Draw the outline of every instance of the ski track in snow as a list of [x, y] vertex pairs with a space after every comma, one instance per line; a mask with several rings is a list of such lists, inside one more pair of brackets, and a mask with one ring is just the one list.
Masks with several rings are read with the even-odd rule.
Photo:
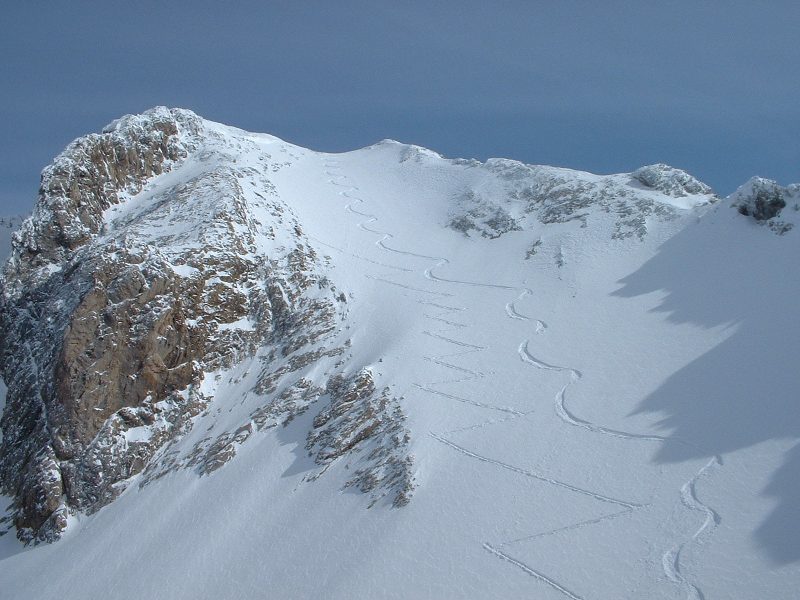
[[366, 257], [353, 253], [323, 241], [313, 236], [308, 236], [309, 239], [321, 245], [332, 249], [342, 254], [348, 255], [359, 260], [373, 264], [378, 266], [403, 272], [411, 272], [414, 270], [394, 265], [391, 265], [370, 259]]
[[[493, 419], [440, 434], [428, 432], [432, 438], [467, 457], [621, 508], [607, 515], [578, 522], [552, 530], [521, 537], [493, 545], [487, 542], [482, 545], [485, 550], [500, 559], [513, 565], [540, 582], [549, 586], [572, 600], [586, 600], [563, 584], [499, 549], [515, 544], [563, 532], [576, 530], [619, 518], [649, 505], [616, 498], [476, 453], [449, 440], [444, 436], [507, 422], [532, 414], [533, 410], [522, 412], [511, 408], [489, 404], [441, 391], [435, 387], [483, 378], [485, 374], [443, 360], [485, 351], [486, 347], [425, 330], [422, 334], [461, 348], [459, 352], [425, 356], [424, 359], [454, 372], [457, 377], [413, 385], [426, 393], [482, 408], [509, 414], [505, 418]], [[447, 279], [433, 272], [451, 262], [447, 258], [420, 254], [392, 247], [385, 243], [395, 237], [391, 234], [367, 226], [378, 221], [378, 216], [353, 209], [353, 203], [365, 204], [365, 200], [351, 194], [359, 190], [356, 186], [336, 182], [333, 178], [347, 179], [347, 176], [325, 171], [331, 184], [345, 189], [338, 194], [349, 201], [344, 210], [366, 219], [355, 226], [363, 231], [381, 237], [374, 244], [388, 253], [435, 261], [422, 272], [427, 280], [440, 283], [514, 291], [519, 292], [515, 299], [505, 304], [505, 314], [512, 319], [522, 321], [533, 320], [517, 310], [515, 303], [534, 293], [530, 288], [480, 282]], [[706, 600], [703, 592], [683, 575], [681, 568], [681, 554], [687, 545], [710, 533], [721, 521], [719, 514], [697, 498], [696, 485], [712, 468], [722, 465], [722, 457], [715, 455], [680, 490], [681, 502], [688, 510], [705, 514], [704, 522], [690, 537], [667, 550], [662, 556], [662, 567], [667, 579], [684, 589], [687, 600]], [[639, 442], [678, 443], [698, 449], [694, 444], [655, 435], [639, 434], [608, 428], [580, 418], [566, 408], [565, 394], [568, 388], [582, 379], [583, 374], [576, 369], [547, 363], [533, 356], [528, 349], [529, 340], [519, 344], [518, 353], [522, 361], [538, 369], [569, 373], [570, 380], [558, 391], [555, 400], [555, 414], [566, 424], [597, 434]], [[469, 324], [451, 320], [457, 313], [467, 311], [465, 307], [452, 306], [419, 299], [420, 304], [431, 306], [439, 310], [436, 314], [424, 314], [424, 318], [449, 326], [441, 331], [469, 328]], [[454, 294], [410, 286], [367, 273], [368, 278], [415, 292], [452, 299]], [[413, 269], [378, 262], [316, 240], [324, 245], [369, 263], [403, 272], [413, 272]], [[549, 326], [544, 322], [535, 318], [535, 332], [542, 335]], [[325, 164], [326, 169], [340, 168], [336, 165]]]
[[431, 437], [457, 451], [469, 457], [482, 462], [488, 463], [524, 476], [550, 484], [557, 487], [563, 488], [582, 495], [587, 496], [599, 501], [623, 507], [629, 510], [646, 506], [643, 504], [638, 504], [629, 502], [601, 494], [597, 492], [542, 475], [533, 471], [525, 469], [494, 459], [478, 454], [458, 445], [436, 433], [430, 432]]
[[[690, 510], [703, 513], [705, 517], [703, 524], [696, 530], [689, 540], [684, 541], [671, 548], [662, 555], [662, 569], [669, 580], [685, 589], [687, 600], [704, 600], [705, 596], [699, 588], [687, 580], [681, 571], [681, 554], [688, 543], [696, 541], [703, 535], [708, 533], [721, 522], [721, 518], [716, 511], [699, 500], [696, 494], [696, 482], [715, 466], [721, 466], [723, 462], [721, 456], [715, 454], [690, 480], [683, 485], [680, 492], [681, 502]], [[529, 353], [527, 339], [519, 346], [519, 354], [522, 361], [541, 369], [568, 372], [571, 380], [564, 385], [556, 395], [555, 412], [561, 420], [570, 425], [596, 433], [621, 439], [662, 443], [676, 443], [702, 450], [694, 444], [680, 440], [675, 440], [662, 436], [632, 433], [600, 426], [589, 421], [581, 419], [567, 409], [565, 399], [566, 389], [582, 378], [582, 374], [574, 368], [552, 365], [539, 360]]]
[[483, 543], [483, 548], [499, 558], [519, 568], [529, 575], [543, 583], [553, 588], [565, 596], [573, 600], [584, 600], [582, 596], [577, 595], [556, 581], [539, 572], [520, 561], [512, 557], [487, 543]]

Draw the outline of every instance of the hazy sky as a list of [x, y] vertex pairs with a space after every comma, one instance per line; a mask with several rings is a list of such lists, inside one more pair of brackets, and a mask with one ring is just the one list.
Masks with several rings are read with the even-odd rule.
[[380, 2], [142, 2], [5, 2], [0, 22], [0, 213], [28, 211], [37, 194], [39, 172], [72, 138], [97, 130], [118, 116], [161, 104], [191, 108], [203, 116], [254, 131], [268, 132], [313, 149], [336, 151], [357, 148], [386, 137], [427, 146], [449, 156], [485, 158], [499, 156], [601, 172], [630, 171], [643, 164], [665, 162], [684, 168], [726, 194], [755, 173], [787, 183], [800, 180], [800, 2], [567, 2]]

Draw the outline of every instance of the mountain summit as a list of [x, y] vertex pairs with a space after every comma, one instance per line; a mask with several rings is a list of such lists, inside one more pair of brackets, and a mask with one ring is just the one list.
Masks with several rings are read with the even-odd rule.
[[[789, 398], [796, 392], [797, 325], [791, 320], [800, 188], [754, 178], [726, 200], [681, 169], [656, 163], [627, 174], [599, 175], [502, 159], [446, 159], [433, 151], [389, 140], [345, 154], [320, 153], [202, 119], [189, 110], [160, 108], [116, 120], [100, 132], [75, 140], [44, 170], [36, 209], [18, 230], [0, 284], [0, 369], [7, 388], [0, 449], [0, 487], [9, 498], [6, 529], [28, 545], [61, 540], [26, 552], [6, 535], [0, 588], [31, 596], [94, 597], [113, 587], [120, 597], [415, 597], [692, 598], [737, 596], [744, 588], [777, 598], [800, 581], [785, 505], [794, 499], [792, 447], [800, 435], [800, 414]], [[748, 564], [747, 574], [718, 576], [728, 564]]]

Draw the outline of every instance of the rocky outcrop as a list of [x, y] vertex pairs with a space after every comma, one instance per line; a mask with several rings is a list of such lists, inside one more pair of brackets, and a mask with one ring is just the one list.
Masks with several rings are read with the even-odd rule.
[[198, 346], [188, 333], [181, 303], [176, 301], [182, 291], [157, 255], [121, 244], [100, 249], [95, 243], [104, 227], [104, 212], [142, 189], [147, 180], [174, 167], [186, 157], [198, 131], [200, 120], [190, 113], [158, 109], [140, 117], [129, 117], [109, 132], [76, 140], [43, 173], [37, 208], [15, 236], [12, 254], [4, 272], [0, 302], [0, 364], [8, 390], [2, 425], [4, 435], [0, 453], [0, 482], [4, 491], [15, 498], [15, 524], [22, 539], [53, 540], [65, 526], [68, 507], [91, 508], [114, 495], [108, 487], [137, 465], [137, 460], [116, 461], [114, 468], [107, 468], [115, 451], [98, 449], [97, 436], [116, 427], [108, 420], [123, 407], [137, 408], [129, 417], [155, 421], [155, 402], [172, 398], [173, 391], [186, 388], [193, 376], [192, 358]]
[[[43, 171], [38, 201], [32, 218], [25, 222], [18, 236], [14, 257], [15, 274], [65, 260], [70, 253], [86, 243], [103, 228], [103, 211], [141, 190], [148, 179], [172, 169], [196, 146], [201, 120], [191, 112], [158, 108], [139, 116], [128, 116], [106, 127], [103, 133], [90, 135], [76, 140]], [[11, 277], [6, 277], [6, 289], [20, 289], [11, 285]], [[28, 277], [17, 284], [29, 288]]]
[[647, 187], [656, 190], [673, 197], [683, 197], [691, 195], [708, 195], [713, 194], [713, 190], [707, 185], [698, 180], [685, 171], [660, 163], [641, 167], [632, 173], [631, 177]]
[[798, 205], [800, 198], [800, 188], [797, 184], [786, 187], [782, 187], [774, 181], [757, 177], [749, 181], [734, 193], [732, 204], [741, 215], [748, 217], [767, 227], [778, 235], [783, 235], [792, 229], [794, 225], [793, 220], [780, 220], [783, 210], [787, 207], [787, 203], [791, 203], [794, 213], [797, 213]]
[[765, 221], [771, 219], [780, 215], [782, 209], [786, 207], [786, 203], [782, 189], [775, 182], [759, 181], [753, 188], [752, 193], [739, 201], [738, 206], [739, 213], [746, 216], [751, 216], [757, 221]]
[[[170, 447], [148, 465], [140, 481], [140, 486], [145, 486], [178, 469], [189, 469], [201, 476], [209, 476], [235, 458], [240, 449], [256, 433], [290, 425], [298, 417], [313, 409], [318, 411], [306, 436], [306, 450], [319, 468], [303, 477], [305, 481], [312, 482], [324, 475], [335, 463], [342, 462], [349, 475], [342, 488], [356, 488], [370, 497], [369, 508], [385, 499], [387, 505], [398, 508], [408, 504], [414, 491], [413, 457], [410, 453], [410, 435], [399, 399], [393, 396], [389, 388], [377, 389], [372, 371], [366, 367], [350, 375], [338, 373], [328, 378], [325, 388], [319, 387], [303, 376], [276, 393], [275, 388], [262, 395], [264, 403], [250, 414], [249, 419], [237, 426], [218, 434], [205, 435], [197, 441], [189, 452], [183, 453]], [[344, 354], [343, 347], [313, 355], [313, 362], [324, 362], [325, 358]], [[279, 380], [304, 366], [293, 362], [294, 370], [278, 370], [275, 379]], [[345, 361], [337, 361], [333, 367], [342, 367]]]
[[405, 416], [398, 400], [392, 397], [388, 388], [377, 391], [372, 372], [367, 368], [352, 376], [336, 375], [329, 380], [326, 391], [330, 403], [314, 418], [314, 427], [309, 434], [306, 447], [317, 463], [325, 468], [341, 457], [353, 456], [354, 474], [345, 486], [353, 486], [372, 496], [372, 505], [386, 496], [395, 507], [403, 506], [409, 502], [414, 489], [412, 466], [413, 460], [408, 451], [410, 434], [405, 425]]
[[647, 220], [670, 221], [677, 217], [676, 199], [681, 198], [690, 206], [713, 202], [716, 198], [710, 188], [683, 171], [661, 164], [641, 168], [631, 174], [600, 176], [551, 167], [525, 164], [508, 159], [491, 159], [486, 162], [456, 160], [451, 162], [469, 169], [479, 169], [493, 174], [497, 183], [490, 187], [483, 181], [480, 189], [468, 188], [456, 198], [454, 212], [447, 225], [470, 236], [473, 231], [484, 237], [495, 238], [512, 231], [525, 230], [543, 224], [577, 222], [584, 228], [593, 216], [611, 216], [611, 239], [637, 238], [641, 240], [647, 235]]
[[[144, 472], [143, 483], [184, 465], [208, 475], [235, 455], [235, 448], [267, 422], [309, 408], [322, 388], [300, 381], [290, 390], [283, 381], [294, 372], [323, 357], [338, 357], [344, 350], [326, 343], [346, 307], [346, 296], [321, 274], [322, 264], [288, 205], [278, 195], [268, 176], [282, 165], [245, 138], [223, 135], [191, 112], [158, 108], [138, 116], [123, 117], [102, 132], [75, 141], [43, 173], [38, 205], [18, 234], [3, 276], [0, 298], [0, 368], [8, 388], [0, 456], [0, 488], [14, 498], [13, 515], [19, 537], [27, 542], [58, 539], [72, 511], [94, 512], [118, 496], [137, 474]], [[194, 457], [176, 457], [168, 448], [191, 427], [213, 398], [202, 388], [210, 373], [226, 370], [258, 353], [264, 370], [255, 389], [273, 413], [256, 415], [244, 426], [196, 445]], [[235, 158], [247, 150], [253, 157], [249, 164]]]
[[508, 232], [521, 230], [521, 226], [504, 208], [485, 198], [473, 190], [467, 190], [457, 202], [464, 209], [451, 219], [448, 226], [467, 235], [473, 230], [484, 237], [494, 239]]

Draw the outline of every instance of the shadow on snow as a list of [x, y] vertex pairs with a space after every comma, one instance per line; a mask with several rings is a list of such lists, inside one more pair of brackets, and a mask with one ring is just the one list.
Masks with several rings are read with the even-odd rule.
[[[677, 323], [691, 323], [705, 328], [731, 326], [731, 337], [670, 376], [659, 389], [643, 400], [635, 412], [665, 415], [658, 425], [669, 431], [668, 437], [691, 442], [704, 450], [681, 444], [664, 444], [654, 460], [661, 462], [675, 462], [730, 452], [771, 440], [800, 440], [800, 369], [800, 319], [798, 315], [800, 288], [797, 262], [800, 255], [799, 230], [780, 237], [737, 214], [725, 205], [715, 211], [666, 242], [655, 257], [622, 281], [616, 296], [632, 297], [661, 290], [667, 294], [657, 311], [668, 313], [668, 320]], [[800, 442], [787, 451], [782, 467], [775, 471], [765, 489], [752, 491], [775, 499], [778, 505], [752, 535], [773, 563], [786, 565], [800, 559]]]

